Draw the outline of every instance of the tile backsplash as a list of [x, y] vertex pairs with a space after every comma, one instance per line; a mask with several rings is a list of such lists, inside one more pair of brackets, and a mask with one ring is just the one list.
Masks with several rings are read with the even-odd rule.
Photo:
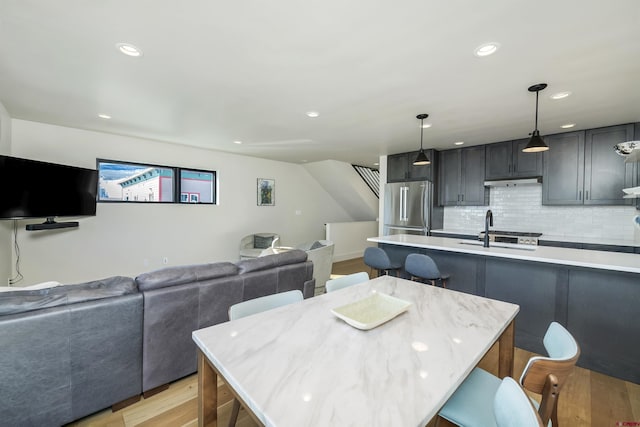
[[502, 230], [536, 232], [555, 236], [578, 237], [594, 237], [599, 238], [633, 240], [636, 233], [632, 218], [639, 213], [633, 206], [545, 206], [541, 205], [542, 195], [542, 185], [527, 185], [516, 187], [491, 187], [490, 192], [490, 206], [444, 207], [444, 229], [457, 229], [475, 231], [483, 231], [486, 211], [491, 208], [493, 215], [493, 229]]

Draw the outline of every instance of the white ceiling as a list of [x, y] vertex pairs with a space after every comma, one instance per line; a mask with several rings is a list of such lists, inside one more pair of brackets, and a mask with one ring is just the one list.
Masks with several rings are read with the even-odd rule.
[[[319, 1], [267, 0], [0, 0], [0, 100], [14, 118], [147, 138], [299, 163], [331, 159], [372, 166], [380, 155], [415, 150], [420, 144], [419, 113], [428, 113], [432, 127], [424, 131], [424, 148], [448, 149], [456, 140], [472, 145], [526, 137], [534, 128], [535, 94], [527, 91], [528, 86], [543, 81], [550, 86], [540, 93], [539, 129], [543, 135], [561, 132], [560, 125], [571, 122], [579, 129], [640, 121], [640, 0], [492, 0], [481, 2], [474, 0], [325, 0]], [[145, 52], [142, 58], [125, 57], [115, 49], [116, 42], [133, 43]], [[482, 59], [473, 55], [474, 48], [489, 41], [502, 45], [496, 54]], [[551, 101], [550, 94], [571, 90], [571, 97]], [[319, 111], [319, 118], [307, 118], [306, 111]], [[111, 120], [98, 119], [99, 112], [111, 115]]]

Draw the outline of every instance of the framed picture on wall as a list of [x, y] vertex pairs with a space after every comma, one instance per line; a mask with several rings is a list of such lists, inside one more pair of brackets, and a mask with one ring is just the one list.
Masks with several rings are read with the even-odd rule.
[[275, 206], [275, 180], [271, 179], [257, 178], [257, 206]]

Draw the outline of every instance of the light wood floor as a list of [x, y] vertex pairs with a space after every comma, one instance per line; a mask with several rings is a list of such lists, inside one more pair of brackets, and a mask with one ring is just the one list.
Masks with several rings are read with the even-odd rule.
[[[559, 424], [564, 427], [612, 427], [640, 421], [640, 385], [624, 381], [582, 368], [576, 367], [560, 394], [559, 405]], [[192, 375], [174, 383], [165, 391], [114, 413], [109, 409], [70, 424], [72, 426], [118, 427], [123, 426], [197, 426], [197, 375]], [[219, 425], [226, 426], [231, 410], [231, 395], [223, 383], [219, 381]], [[333, 264], [333, 274], [341, 275], [359, 271], [369, 271], [360, 258]], [[514, 366], [514, 374], [517, 380], [532, 353], [516, 348]], [[479, 365], [483, 368], [497, 375], [497, 348], [492, 348]], [[252, 427], [256, 424], [242, 409], [237, 422], [237, 427]], [[433, 421], [428, 426], [433, 427]]]

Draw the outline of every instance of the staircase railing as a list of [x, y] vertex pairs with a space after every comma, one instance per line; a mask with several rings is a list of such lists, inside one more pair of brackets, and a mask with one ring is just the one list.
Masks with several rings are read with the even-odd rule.
[[366, 166], [352, 165], [353, 167], [372, 191], [375, 195], [375, 196], [379, 198], [379, 190], [380, 186], [379, 171], [378, 169], [374, 169]]

